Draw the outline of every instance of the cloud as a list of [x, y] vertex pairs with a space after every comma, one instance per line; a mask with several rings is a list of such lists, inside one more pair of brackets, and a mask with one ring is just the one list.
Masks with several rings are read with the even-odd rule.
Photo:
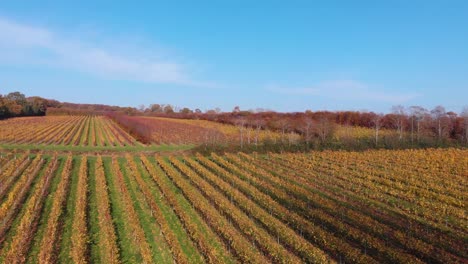
[[[109, 79], [126, 80], [153, 83], [162, 83], [202, 87], [215, 87], [214, 83], [193, 80], [186, 64], [167, 59], [150, 59], [146, 56], [141, 54], [124, 55], [125, 51], [117, 52], [98, 45], [91, 41], [78, 40], [71, 40], [66, 35], [61, 35], [46, 28], [22, 24], [0, 18], [0, 63], [27, 65], [37, 65], [71, 69]], [[151, 53], [151, 49], [144, 52]]]
[[275, 93], [287, 95], [321, 96], [332, 99], [362, 101], [372, 101], [390, 103], [403, 103], [420, 96], [420, 94], [414, 93], [398, 93], [385, 91], [371, 86], [362, 82], [351, 80], [334, 80], [330, 81], [324, 81], [311, 86], [303, 87], [288, 87], [272, 85], [267, 86], [267, 90]]

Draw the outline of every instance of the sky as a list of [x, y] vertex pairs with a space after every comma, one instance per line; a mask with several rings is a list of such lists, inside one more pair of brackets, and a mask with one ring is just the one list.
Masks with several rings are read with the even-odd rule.
[[429, 109], [441, 104], [451, 111], [460, 112], [468, 103], [468, 1], [427, 1], [410, 0], [366, 1], [362, 0], [348, 1], [249, 1], [237, 0], [205, 1], [12, 1], [0, 0], [0, 94], [19, 91], [29, 96], [36, 95], [68, 102], [136, 106], [157, 103], [208, 110], [217, 107], [230, 112], [236, 105], [244, 110], [260, 108], [278, 111], [356, 110], [363, 111], [389, 112], [393, 105], [419, 105]]

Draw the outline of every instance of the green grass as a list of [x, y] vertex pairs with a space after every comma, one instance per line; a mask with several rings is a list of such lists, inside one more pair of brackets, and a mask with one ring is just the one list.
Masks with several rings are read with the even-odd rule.
[[100, 255], [99, 240], [99, 234], [100, 230], [99, 226], [97, 206], [96, 185], [96, 178], [95, 171], [96, 161], [96, 157], [88, 157], [88, 202], [87, 206], [88, 214], [88, 231], [89, 237], [90, 259], [91, 263], [101, 263]]
[[183, 151], [192, 149], [195, 145], [151, 145], [143, 146], [145, 145], [125, 146], [81, 146], [63, 145], [27, 144], [0, 144], [0, 149], [9, 150], [32, 150], [55, 151], [62, 151], [85, 152], [105, 151], [116, 152], [160, 152]]
[[135, 162], [140, 173], [143, 179], [148, 186], [152, 193], [152, 197], [149, 199], [153, 199], [156, 203], [161, 211], [166, 221], [170, 225], [171, 231], [175, 234], [179, 244], [180, 244], [183, 251], [190, 260], [194, 263], [203, 263], [203, 258], [195, 247], [190, 238], [186, 232], [182, 224], [174, 212], [162, 197], [162, 195], [159, 190], [160, 189], [155, 188], [154, 184], [148, 184], [149, 175], [142, 167], [141, 161], [138, 157], [134, 157]]
[[[208, 225], [204, 220], [196, 211], [191, 204], [186, 198], [182, 192], [165, 174], [157, 164], [154, 157], [147, 157], [149, 161], [153, 164], [155, 168], [160, 174], [165, 176], [161, 177], [157, 180], [165, 181], [176, 198], [179, 205], [183, 208], [185, 212], [191, 216], [192, 222], [196, 224], [200, 229], [202, 233], [208, 240], [213, 249], [221, 253], [222, 251], [223, 263], [237, 263], [233, 256], [229, 253], [223, 245], [222, 241], [216, 234]], [[155, 179], [151, 179], [150, 182], [155, 186], [154, 180]]]
[[116, 176], [112, 174], [112, 170], [111, 169], [112, 165], [110, 157], [103, 157], [103, 162], [104, 170], [109, 190], [109, 198], [111, 202], [111, 213], [114, 223], [116, 230], [116, 234], [118, 238], [118, 244], [120, 251], [119, 253], [122, 263], [137, 263], [142, 261], [138, 250], [138, 246], [133, 243], [132, 233], [130, 227], [127, 223], [128, 223], [128, 217], [124, 209], [119, 191], [116, 187], [114, 179]]
[[148, 205], [144, 200], [145, 198], [141, 192], [142, 191], [137, 190], [136, 181], [128, 178], [130, 173], [126, 167], [127, 166], [125, 158], [120, 158], [119, 162], [124, 179], [124, 183], [126, 184], [136, 212], [139, 218], [141, 226], [144, 231], [146, 239], [151, 249], [153, 256], [153, 261], [156, 263], [173, 263], [172, 255], [168, 246], [165, 241], [159, 226], [155, 219], [151, 214], [151, 210]]

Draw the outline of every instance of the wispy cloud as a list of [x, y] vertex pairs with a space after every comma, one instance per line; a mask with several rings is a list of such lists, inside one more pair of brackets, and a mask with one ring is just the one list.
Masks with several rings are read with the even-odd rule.
[[53, 31], [47, 28], [18, 23], [7, 19], [0, 18], [0, 63], [10, 63], [40, 65], [72, 69], [110, 79], [125, 80], [154, 83], [163, 83], [183, 85], [198, 87], [215, 87], [214, 83], [194, 80], [187, 65], [170, 59], [149, 59], [142, 54], [152, 53], [150, 49], [138, 54], [125, 55], [125, 51], [119, 52], [97, 45], [93, 41], [79, 40], [71, 40], [66, 36]]
[[289, 87], [273, 85], [267, 86], [267, 90], [272, 92], [286, 95], [321, 96], [331, 99], [362, 101], [370, 101], [390, 103], [403, 103], [422, 95], [415, 93], [409, 93], [389, 92], [369, 85], [365, 83], [353, 80], [334, 80], [330, 81], [324, 81], [311, 86], [303, 87]]

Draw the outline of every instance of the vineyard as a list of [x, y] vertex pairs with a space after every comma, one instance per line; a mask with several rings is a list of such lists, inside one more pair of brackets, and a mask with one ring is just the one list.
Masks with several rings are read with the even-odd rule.
[[110, 119], [102, 116], [47, 116], [43, 117], [28, 117], [16, 118], [0, 121], [0, 143], [7, 144], [34, 144], [55, 145], [78, 146], [130, 146], [139, 144], [136, 140]]
[[[0, 263], [240, 263], [466, 263], [468, 259], [466, 241], [468, 235], [465, 198], [467, 190], [468, 151], [461, 149], [429, 149], [425, 150], [377, 150], [362, 152], [327, 151], [304, 154], [234, 154], [203, 156], [168, 156], [137, 154], [107, 155], [85, 155], [38, 153], [14, 151], [0, 153]], [[117, 138], [118, 130], [103, 118], [67, 117], [68, 123], [82, 123], [81, 134], [85, 131], [108, 131]], [[55, 117], [41, 127], [41, 137], [29, 138], [25, 132], [21, 140], [48, 143], [48, 126], [54, 125]], [[20, 122], [34, 122], [28, 118]], [[80, 143], [95, 141], [83, 139]]]
[[[120, 147], [137, 146], [142, 147], [153, 144], [178, 145], [232, 143], [239, 143], [241, 133], [244, 144], [260, 144], [266, 140], [279, 141], [282, 137], [281, 133], [250, 127], [243, 127], [241, 131], [236, 126], [201, 120], [189, 120], [148, 117], [126, 117], [136, 124], [127, 127], [122, 126], [105, 116], [82, 116], [55, 116], [14, 118], [0, 121], [0, 144], [19, 145], [47, 145], [105, 147]], [[138, 135], [145, 134], [148, 140], [132, 136], [139, 128]], [[298, 135], [293, 134], [294, 141], [298, 139]]]
[[300, 138], [298, 134], [289, 132], [286, 136], [279, 132], [264, 129], [260, 126], [256, 127], [247, 125], [237, 126], [202, 120], [195, 120], [168, 118], [151, 117], [141, 116], [119, 116], [115, 120], [126, 127], [128, 131], [132, 131], [146, 141], [157, 144], [221, 144], [232, 143], [239, 144], [241, 140], [245, 144], [261, 144], [267, 140], [275, 142], [287, 137], [292, 141], [296, 141]]

